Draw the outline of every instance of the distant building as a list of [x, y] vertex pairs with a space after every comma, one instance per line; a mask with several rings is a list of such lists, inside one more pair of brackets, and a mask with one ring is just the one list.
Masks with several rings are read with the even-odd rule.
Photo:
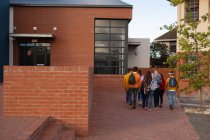
[[2, 82], [3, 78], [3, 67], [4, 65], [8, 65], [9, 63], [9, 46], [8, 48], [9, 41], [8, 37], [9, 31], [9, 0], [3, 0], [2, 2], [1, 0], [0, 9], [0, 17], [1, 21], [0, 26], [0, 82]]
[[149, 68], [150, 66], [150, 39], [148, 38], [129, 38], [128, 41], [128, 67], [131, 68], [135, 66], [138, 66], [140, 68]]
[[170, 31], [169, 31], [166, 33], [160, 36], [153, 41], [156, 42], [164, 44], [168, 46], [168, 49], [171, 55], [172, 55], [176, 53], [176, 49], [177, 45], [176, 46], [177, 42], [177, 31], [178, 30], [174, 29]]

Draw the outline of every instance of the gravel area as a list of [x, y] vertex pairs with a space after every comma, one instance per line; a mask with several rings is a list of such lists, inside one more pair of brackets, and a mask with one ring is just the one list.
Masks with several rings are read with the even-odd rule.
[[182, 106], [183, 109], [188, 117], [189, 120], [191, 124], [192, 124], [201, 140], [210, 140], [210, 132], [209, 134], [210, 126], [210, 100], [205, 100], [205, 107], [206, 105], [205, 111], [201, 112], [199, 109], [199, 99], [195, 97], [179, 97], [179, 101]]

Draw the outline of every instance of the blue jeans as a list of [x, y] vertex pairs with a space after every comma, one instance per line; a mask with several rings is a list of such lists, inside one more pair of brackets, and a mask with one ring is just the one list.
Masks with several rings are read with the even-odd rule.
[[130, 101], [128, 100], [130, 100], [129, 96], [129, 92], [127, 90], [126, 93], [126, 103], [130, 103]]
[[155, 90], [150, 90], [149, 97], [149, 108], [152, 108], [154, 105], [154, 98]]
[[138, 91], [138, 100], [139, 102], [142, 98], [142, 96], [141, 91]]
[[176, 100], [176, 91], [169, 91], [168, 89], [167, 93], [169, 105], [175, 106], [174, 105]]

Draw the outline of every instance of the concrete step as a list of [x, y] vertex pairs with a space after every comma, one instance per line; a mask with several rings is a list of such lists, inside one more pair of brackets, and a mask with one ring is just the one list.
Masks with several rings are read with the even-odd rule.
[[35, 140], [39, 139], [42, 134], [50, 124], [51, 122], [52, 124], [53, 118], [49, 117], [47, 119], [42, 122], [38, 123], [34, 123], [37, 125], [36, 131], [35, 129], [32, 134], [29, 136], [28, 140]]
[[62, 136], [62, 125], [63, 127], [62, 123], [60, 123], [55, 120], [51, 122], [48, 126], [43, 132], [39, 138], [37, 139], [40, 140], [60, 140]]
[[64, 127], [63, 128], [63, 134], [61, 140], [76, 140], [75, 131], [75, 130], [70, 128]]

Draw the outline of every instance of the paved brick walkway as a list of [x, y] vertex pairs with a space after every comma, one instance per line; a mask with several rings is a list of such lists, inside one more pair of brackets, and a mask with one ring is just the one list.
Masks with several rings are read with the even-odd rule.
[[[167, 105], [164, 104], [163, 108], [159, 108], [150, 112], [137, 106], [135, 110], [131, 109], [129, 105], [125, 104], [125, 98], [123, 93], [108, 92], [100, 91], [101, 92], [95, 91], [93, 98], [92, 113], [91, 122], [89, 130], [89, 136], [85, 138], [79, 138], [79, 140], [155, 140], [197, 140], [199, 139], [195, 131], [192, 126], [189, 122], [186, 116], [178, 104], [173, 111], [169, 110]], [[5, 118], [0, 116], [0, 139], [7, 139], [8, 134], [12, 134], [10, 139], [14, 139], [15, 136], [21, 132], [25, 132], [25, 134], [18, 136], [23, 138], [27, 131], [28, 125], [32, 123], [34, 118], [25, 119], [9, 117]], [[2, 112], [2, 87], [0, 84], [0, 112]], [[20, 125], [17, 123], [21, 123], [21, 121], [29, 122], [24, 125]], [[16, 129], [18, 125], [20, 128]], [[166, 98], [165, 101], [166, 104]]]
[[138, 106], [136, 110], [132, 110], [129, 105], [125, 104], [124, 100], [124, 94], [118, 93], [108, 93], [103, 91], [101, 92], [95, 92], [93, 99], [93, 111], [91, 119], [91, 122], [89, 130], [89, 136], [85, 138], [81, 138], [78, 140], [155, 140], [197, 140], [199, 139], [194, 129], [179, 105], [177, 105], [173, 111], [169, 110], [169, 109], [166, 103], [166, 98], [164, 99], [165, 103], [163, 107], [156, 110], [149, 111], [142, 108]]

